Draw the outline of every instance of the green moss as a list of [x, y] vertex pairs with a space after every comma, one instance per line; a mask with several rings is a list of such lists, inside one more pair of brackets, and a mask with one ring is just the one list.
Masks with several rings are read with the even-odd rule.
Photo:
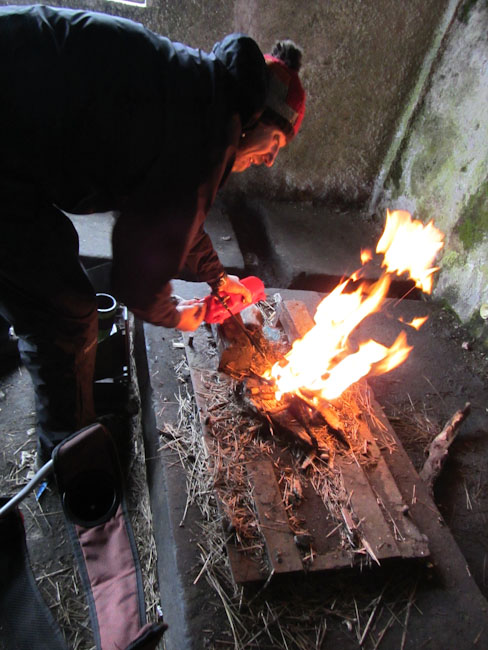
[[466, 324], [466, 327], [471, 336], [477, 341], [488, 351], [488, 323], [481, 318], [478, 312], [475, 312], [471, 318]]
[[466, 206], [462, 212], [456, 228], [457, 233], [466, 251], [470, 250], [488, 236], [488, 179], [486, 179], [477, 193], [471, 196]]
[[418, 197], [432, 194], [433, 189], [440, 183], [447, 190], [451, 183], [460, 173], [453, 154], [452, 144], [458, 137], [458, 132], [455, 123], [448, 118], [431, 113], [426, 116], [419, 122], [417, 130], [418, 136], [418, 142], [411, 167], [411, 192]]
[[449, 309], [450, 311], [454, 311], [454, 305], [458, 302], [459, 298], [459, 291], [458, 287], [453, 284], [451, 284], [444, 289], [439, 299], [444, 309]]
[[450, 270], [456, 267], [462, 267], [465, 263], [465, 256], [453, 250], [451, 250], [446, 252], [442, 258], [441, 263], [443, 269]]
[[436, 303], [446, 312], [450, 314], [457, 322], [459, 324], [461, 324], [461, 320], [459, 316], [451, 305], [448, 297], [444, 296], [436, 299]]

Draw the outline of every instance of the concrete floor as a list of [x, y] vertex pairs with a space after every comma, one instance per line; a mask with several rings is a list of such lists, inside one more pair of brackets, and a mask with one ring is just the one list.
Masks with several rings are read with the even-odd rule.
[[[473, 409], [451, 450], [450, 457], [436, 485], [435, 500], [466, 561], [466, 568], [476, 589], [488, 597], [488, 359], [451, 315], [431, 302], [407, 299], [400, 302], [391, 299], [384, 314], [368, 320], [361, 328], [365, 334], [373, 332], [390, 339], [402, 328], [393, 315], [409, 320], [415, 315], [429, 314], [428, 323], [418, 332], [409, 331], [409, 340], [415, 347], [407, 362], [395, 371], [370, 381], [377, 399], [389, 417], [414, 465], [419, 469], [423, 464], [427, 442], [467, 400]], [[205, 581], [194, 581], [201, 568], [198, 547], [200, 514], [196, 506], [189, 507], [184, 526], [179, 526], [186, 503], [184, 471], [171, 454], [161, 452], [161, 429], [178, 418], [178, 405], [174, 398], [182, 384], [173, 371], [184, 353], [176, 343], [180, 337], [176, 331], [136, 324], [136, 353], [143, 408], [147, 468], [157, 550], [162, 609], [170, 627], [165, 637], [167, 650], [212, 647], [216, 627], [227, 625], [221, 602]], [[294, 293], [304, 288], [324, 292], [337, 277], [349, 273], [359, 266], [359, 251], [376, 242], [377, 224], [365, 224], [357, 214], [340, 212], [325, 213], [318, 208], [289, 205], [240, 205], [219, 203], [212, 212], [208, 229], [228, 268], [236, 273], [260, 275], [272, 292], [283, 291], [291, 286]], [[34, 420], [28, 377], [22, 369], [4, 367], [0, 383], [0, 424], [7, 437], [15, 436], [30, 450], [34, 443], [29, 433]], [[81, 255], [92, 263], [109, 260], [111, 214], [75, 219], [80, 236]], [[442, 617], [416, 617], [415, 626], [424, 626], [426, 647], [442, 650], [447, 646], [436, 644], [435, 628], [442, 625]], [[187, 297], [207, 293], [206, 285], [176, 281], [174, 293]], [[5, 448], [0, 460], [2, 477], [6, 477], [14, 462], [20, 462], [20, 451], [13, 457]], [[334, 638], [344, 648], [357, 647], [357, 642], [334, 631], [331, 622], [330, 644]], [[383, 640], [381, 648], [399, 647], [401, 631]], [[415, 637], [407, 634], [404, 647], [417, 650]], [[325, 225], [317, 237], [316, 224], [319, 218]], [[451, 647], [472, 647], [469, 642]], [[417, 434], [422, 426], [426, 431], [422, 437]]]

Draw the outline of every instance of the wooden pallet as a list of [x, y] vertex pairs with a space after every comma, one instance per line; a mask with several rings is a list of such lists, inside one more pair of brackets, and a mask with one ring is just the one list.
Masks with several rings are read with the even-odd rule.
[[[425, 558], [429, 556], [428, 540], [411, 516], [409, 508], [388, 467], [388, 451], [391, 447], [391, 429], [379, 406], [371, 398], [379, 427], [372, 424], [371, 418], [361, 420], [360, 434], [367, 443], [369, 460], [365, 467], [347, 456], [335, 455], [335, 462], [340, 471], [349, 500], [344, 512], [346, 524], [349, 519], [364, 548], [365, 556], [358, 555], [346, 547], [337, 529], [337, 520], [332, 517], [321, 497], [310, 484], [306, 484], [297, 510], [313, 540], [309, 554], [297, 545], [279, 484], [280, 468], [291, 464], [291, 456], [285, 445], [273, 456], [264, 453], [262, 458], [253, 458], [246, 461], [247, 474], [259, 525], [266, 548], [266, 561], [254, 554], [244, 551], [234, 539], [227, 542], [227, 550], [234, 579], [239, 584], [266, 580], [270, 574], [303, 574], [309, 572], [328, 571], [354, 566], [366, 560], [379, 563], [391, 558]], [[209, 371], [215, 373], [218, 362], [212, 333], [202, 328], [195, 333], [185, 336], [185, 346], [205, 443], [210, 452], [214, 441], [207, 412], [208, 394], [212, 384], [208, 382]], [[297, 301], [285, 301], [280, 304], [279, 321], [290, 341], [302, 336], [314, 323], [304, 304]], [[230, 378], [220, 373], [219, 382], [231, 382]], [[354, 524], [350, 516], [354, 512]]]

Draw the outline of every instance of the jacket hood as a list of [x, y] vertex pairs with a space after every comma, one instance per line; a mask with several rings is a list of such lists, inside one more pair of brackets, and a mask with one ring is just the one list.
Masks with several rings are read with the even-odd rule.
[[212, 50], [213, 55], [224, 64], [233, 82], [234, 93], [236, 108], [240, 115], [243, 128], [250, 126], [258, 119], [263, 110], [268, 88], [268, 73], [264, 57], [256, 42], [251, 38], [243, 34], [235, 33], [227, 36], [221, 41], [215, 44]]

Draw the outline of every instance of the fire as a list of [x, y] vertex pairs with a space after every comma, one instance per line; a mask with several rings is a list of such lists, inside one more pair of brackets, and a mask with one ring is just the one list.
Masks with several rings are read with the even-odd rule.
[[428, 320], [428, 319], [427, 315], [426, 317], [418, 317], [411, 320], [413, 321], [407, 322], [400, 318], [400, 322], [403, 322], [414, 329], [419, 330], [422, 325]]
[[367, 249], [365, 249], [361, 251], [361, 255], [360, 256], [362, 265], [364, 265], [368, 262], [372, 260], [373, 256], [371, 250]]
[[[386, 269], [378, 280], [372, 286], [362, 283], [356, 291], [345, 293], [348, 284], [358, 277], [358, 272], [340, 284], [318, 305], [314, 319], [315, 325], [303, 338], [296, 340], [283, 360], [273, 366], [268, 375], [275, 380], [278, 392], [277, 397], [287, 392], [298, 392], [303, 388], [314, 391], [317, 397], [328, 400], [336, 399], [352, 384], [372, 372], [378, 374], [387, 372], [404, 362], [412, 349], [408, 344], [406, 334], [402, 331], [390, 348], [372, 339], [353, 348], [349, 338], [357, 326], [369, 315], [381, 310], [387, 296], [393, 274], [400, 275], [404, 273], [426, 292], [430, 293], [432, 289], [432, 275], [438, 269], [432, 266], [436, 255], [443, 245], [443, 234], [435, 228], [432, 222], [426, 225], [412, 219], [410, 213], [403, 211], [388, 212], [385, 228], [375, 251], [383, 256], [382, 266]], [[426, 318], [418, 318], [407, 324], [417, 329], [425, 322]], [[370, 260], [372, 256], [362, 253], [363, 265]]]
[[387, 211], [387, 218], [384, 231], [377, 245], [376, 252], [384, 254], [383, 266], [390, 272], [400, 275], [406, 272], [409, 278], [413, 279], [417, 287], [428, 293], [432, 292], [433, 274], [439, 267], [430, 267], [443, 244], [443, 233], [435, 228], [432, 221], [425, 225], [420, 221], [412, 220], [410, 213], [406, 211], [397, 211], [391, 212]]

